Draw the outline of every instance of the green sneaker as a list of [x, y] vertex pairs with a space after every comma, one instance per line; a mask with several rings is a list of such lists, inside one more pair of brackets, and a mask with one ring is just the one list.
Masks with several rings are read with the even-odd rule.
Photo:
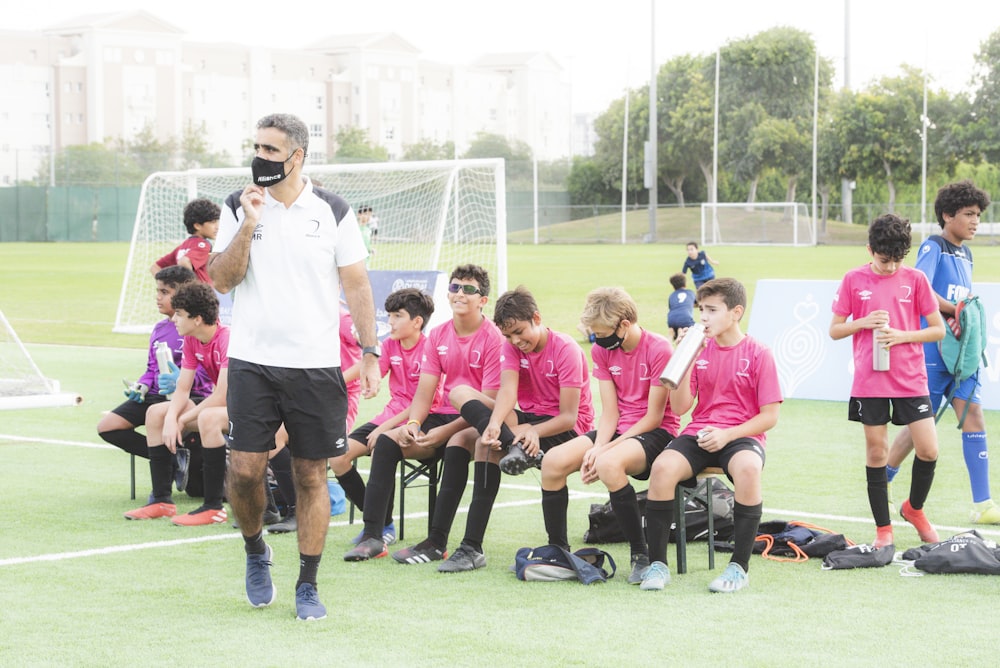
[[990, 525], [1000, 524], [1000, 508], [991, 499], [978, 504], [976, 504], [970, 514], [970, 521], [975, 524]]
[[658, 561], [653, 561], [645, 573], [640, 584], [640, 590], [650, 591], [663, 590], [666, 585], [670, 583], [671, 577], [669, 569], [665, 563]]
[[732, 593], [748, 586], [748, 575], [740, 565], [734, 562], [730, 562], [721, 575], [714, 579], [709, 585], [709, 591], [717, 593]]

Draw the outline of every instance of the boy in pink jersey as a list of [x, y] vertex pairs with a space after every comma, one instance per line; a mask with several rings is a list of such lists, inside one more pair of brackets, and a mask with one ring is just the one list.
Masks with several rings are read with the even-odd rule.
[[[844, 276], [834, 300], [830, 336], [836, 340], [853, 336], [854, 375], [848, 419], [863, 423], [866, 445], [866, 471], [869, 501], [877, 529], [874, 547], [879, 548], [894, 544], [889, 510], [886, 467], [889, 449], [887, 424], [908, 425], [915, 449], [909, 498], [901, 505], [900, 514], [916, 528], [923, 542], [938, 542], [938, 536], [922, 510], [933, 481], [938, 451], [933, 408], [930, 401], [922, 343], [942, 340], [945, 331], [937, 300], [925, 273], [901, 264], [911, 247], [910, 223], [890, 213], [875, 219], [870, 227], [868, 247], [872, 262], [850, 271]], [[877, 330], [878, 345], [888, 351], [889, 369], [873, 371], [873, 359], [880, 351], [876, 350], [872, 330]], [[926, 327], [921, 327], [921, 315], [926, 319]]]
[[543, 326], [536, 301], [527, 289], [521, 286], [500, 296], [494, 310], [494, 321], [506, 338], [501, 359], [501, 385], [495, 400], [469, 386], [456, 387], [450, 394], [451, 402], [482, 436], [476, 446], [473, 494], [467, 519], [465, 535], [459, 547], [439, 568], [440, 573], [470, 571], [487, 565], [482, 544], [492, 508], [499, 490], [501, 471], [514, 475], [522, 473], [529, 466], [540, 467], [543, 453], [592, 429], [594, 416], [586, 358], [581, 348], [572, 338]]
[[195, 273], [199, 281], [212, 285], [207, 269], [208, 259], [212, 249], [211, 241], [215, 239], [219, 227], [220, 207], [209, 199], [199, 198], [189, 202], [184, 208], [183, 221], [187, 232], [191, 236], [166, 255], [155, 261], [149, 269], [154, 276], [160, 269], [170, 266], [179, 265], [187, 268]]
[[628, 476], [641, 480], [648, 478], [650, 466], [679, 428], [679, 419], [667, 405], [668, 392], [657, 379], [672, 354], [672, 346], [666, 338], [639, 327], [636, 302], [622, 288], [598, 288], [588, 295], [581, 321], [595, 336], [595, 345], [592, 349], [593, 373], [599, 382], [602, 412], [596, 428], [550, 451], [542, 461], [542, 508], [549, 543], [569, 548], [567, 534], [568, 476], [579, 469], [582, 482], [591, 483], [600, 479], [609, 490], [612, 507], [630, 545], [631, 563], [630, 584], [638, 584], [649, 565], [648, 551], [635, 491]]
[[[348, 451], [343, 455], [330, 459], [330, 466], [350, 501], [363, 511], [365, 507], [366, 485], [353, 463], [359, 457], [371, 454], [379, 437], [404, 423], [409, 416], [410, 407], [419, 382], [427, 338], [422, 332], [434, 312], [433, 297], [415, 288], [403, 288], [388, 295], [384, 305], [388, 315], [389, 335], [383, 343], [379, 363], [382, 376], [388, 374], [390, 398], [383, 410], [368, 422], [351, 432], [348, 441]], [[395, 543], [395, 528], [392, 519], [392, 498], [390, 493], [383, 529], [379, 535], [386, 544]], [[359, 374], [360, 364], [347, 369], [344, 375], [347, 380], [354, 378]], [[357, 544], [364, 540], [364, 530], [352, 541]]]
[[681, 416], [695, 405], [691, 420], [680, 435], [672, 441], [653, 464], [646, 508], [647, 533], [652, 563], [641, 582], [641, 590], [662, 590], [670, 580], [666, 551], [674, 510], [676, 486], [709, 466], [720, 466], [735, 485], [734, 526], [734, 553], [724, 572], [708, 585], [711, 592], [734, 592], [747, 586], [749, 561], [762, 512], [761, 474], [765, 459], [766, 432], [776, 424], [782, 398], [774, 357], [769, 349], [740, 330], [740, 321], [747, 307], [745, 287], [735, 279], [721, 278], [708, 281], [697, 290], [697, 298], [706, 335], [704, 348], [670, 397], [671, 407]]
[[[180, 286], [172, 300], [175, 312], [173, 317], [178, 333], [184, 337], [181, 368], [173, 395], [169, 402], [161, 403], [150, 408], [147, 418], [147, 435], [153, 496], [152, 503], [124, 514], [127, 519], [153, 519], [161, 517], [173, 517], [173, 523], [182, 527], [226, 522], [227, 514], [223, 505], [226, 464], [226, 433], [230, 427], [226, 405], [229, 329], [218, 324], [218, 301], [210, 285], [195, 282]], [[171, 456], [188, 431], [198, 431], [202, 437], [203, 456], [204, 504], [186, 515], [176, 516], [176, 507], [171, 496]], [[215, 384], [213, 392], [201, 402], [193, 401], [190, 395], [196, 372], [200, 367]]]
[[364, 539], [344, 556], [345, 561], [358, 561], [385, 556], [387, 552], [382, 535], [396, 465], [403, 456], [422, 460], [443, 456], [444, 466], [428, 538], [415, 545], [393, 553], [393, 558], [400, 563], [415, 564], [446, 559], [448, 535], [467, 483], [469, 463], [479, 435], [446, 400], [435, 411], [433, 404], [440, 390], [446, 399], [453, 389], [462, 385], [474, 387], [488, 396], [495, 397], [500, 384], [500, 352], [504, 339], [497, 327], [482, 314], [489, 295], [490, 282], [487, 271], [476, 265], [459, 265], [450, 275], [449, 298], [453, 319], [432, 329], [425, 346], [420, 378], [405, 424], [378, 438], [374, 449], [365, 500]]

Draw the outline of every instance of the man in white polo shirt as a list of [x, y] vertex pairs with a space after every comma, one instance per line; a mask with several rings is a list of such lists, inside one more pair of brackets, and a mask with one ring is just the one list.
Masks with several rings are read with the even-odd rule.
[[316, 576], [325, 540], [330, 514], [326, 467], [326, 459], [346, 453], [347, 392], [340, 367], [339, 334], [341, 285], [364, 352], [360, 378], [364, 397], [377, 395], [380, 378], [373, 297], [365, 265], [367, 254], [354, 212], [343, 198], [313, 185], [302, 173], [310, 136], [304, 121], [290, 114], [272, 114], [258, 121], [252, 166], [253, 184], [230, 195], [222, 209], [219, 231], [208, 269], [217, 290], [233, 293], [228, 404], [230, 415], [228, 497], [244, 537], [247, 556], [246, 588], [248, 601], [257, 608], [272, 604], [276, 592], [270, 576], [272, 549], [263, 541], [264, 479], [268, 451], [274, 447], [274, 434], [283, 422], [288, 432], [296, 492], [300, 570], [296, 588], [296, 614], [302, 620], [322, 619], [327, 613], [317, 595]]

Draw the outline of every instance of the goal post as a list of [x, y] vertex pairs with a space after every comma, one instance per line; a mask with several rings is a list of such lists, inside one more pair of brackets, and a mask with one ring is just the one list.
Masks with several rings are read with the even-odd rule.
[[701, 243], [713, 245], [774, 245], [813, 246], [817, 244], [815, 223], [805, 203], [788, 202], [701, 203]]
[[[505, 170], [503, 159], [464, 160], [320, 165], [305, 165], [304, 173], [324, 188], [344, 197], [356, 212], [362, 205], [370, 206], [378, 225], [368, 266], [369, 270], [450, 272], [457, 264], [478, 264], [488, 271], [495, 295], [507, 289]], [[113, 331], [127, 333], [148, 333], [161, 317], [155, 306], [155, 284], [150, 275], [150, 266], [186, 238], [182, 210], [189, 200], [204, 196], [222, 206], [227, 196], [252, 182], [249, 168], [227, 168], [153, 173], [143, 183]]]
[[33, 360], [2, 311], [0, 311], [0, 410], [9, 410], [42, 407], [51, 407], [76, 405], [82, 402], [82, 397], [76, 394], [61, 392], [59, 382], [45, 377]]

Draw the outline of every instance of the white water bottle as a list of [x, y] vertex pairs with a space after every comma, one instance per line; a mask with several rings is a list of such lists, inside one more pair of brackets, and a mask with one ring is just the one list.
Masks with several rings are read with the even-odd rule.
[[704, 324], [697, 323], [688, 329], [664, 369], [660, 376], [660, 382], [669, 389], [675, 390], [701, 351], [706, 337]]
[[878, 335], [888, 329], [888, 320], [884, 327], [873, 329], [873, 371], [890, 371], [890, 351], [885, 345], [879, 342]]
[[[155, 356], [157, 363], [159, 374], [166, 374], [171, 373], [170, 364], [173, 360], [173, 354], [167, 342], [163, 341], [158, 341], [155, 345]], [[173, 394], [168, 394], [164, 395], [169, 399]]]

